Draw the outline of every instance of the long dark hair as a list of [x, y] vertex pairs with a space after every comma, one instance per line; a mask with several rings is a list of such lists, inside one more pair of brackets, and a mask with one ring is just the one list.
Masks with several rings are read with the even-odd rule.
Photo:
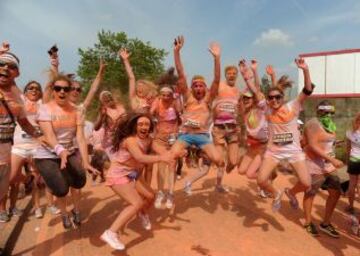
[[128, 137], [132, 135], [135, 135], [137, 131], [137, 122], [139, 118], [144, 117], [148, 118], [150, 121], [150, 128], [149, 132], [151, 133], [153, 131], [154, 127], [151, 116], [147, 114], [139, 113], [131, 113], [133, 114], [128, 114], [122, 118], [119, 118], [118, 122], [117, 123], [115, 131], [113, 135], [112, 146], [112, 151], [116, 153], [119, 149], [122, 142]]

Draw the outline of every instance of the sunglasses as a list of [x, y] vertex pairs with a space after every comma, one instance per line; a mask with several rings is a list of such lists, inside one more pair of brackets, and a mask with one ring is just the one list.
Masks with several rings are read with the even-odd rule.
[[18, 69], [18, 68], [17, 64], [13, 63], [6, 62], [2, 60], [0, 60], [0, 67], [3, 67], [8, 66], [8, 68], [13, 70]]
[[68, 93], [71, 89], [71, 87], [69, 86], [64, 87], [59, 85], [54, 85], [53, 88], [54, 91], [59, 92], [62, 90], [63, 91], [66, 93]]
[[27, 88], [26, 91], [40, 91], [40, 88], [36, 86], [31, 86]]
[[279, 94], [275, 95], [270, 95], [268, 96], [268, 100], [270, 100], [270, 101], [274, 99], [276, 99], [278, 101], [282, 99], [283, 97], [283, 95]]
[[82, 88], [80, 87], [71, 87], [72, 92], [73, 91], [76, 91], [80, 93], [82, 92]]

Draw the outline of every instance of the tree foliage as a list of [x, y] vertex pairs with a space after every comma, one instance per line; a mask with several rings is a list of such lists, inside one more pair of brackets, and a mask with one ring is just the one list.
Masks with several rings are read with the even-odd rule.
[[[153, 80], [164, 71], [164, 67], [163, 62], [167, 54], [164, 49], [159, 49], [150, 45], [150, 42], [144, 42], [136, 38], [128, 38], [125, 32], [120, 32], [116, 33], [102, 30], [98, 34], [98, 42], [94, 44], [94, 47], [85, 49], [77, 49], [80, 56], [80, 63], [78, 67], [77, 73], [83, 86], [86, 95], [93, 80], [96, 76], [99, 65], [99, 59], [103, 58], [107, 64], [105, 73], [100, 90], [106, 89], [112, 91], [120, 96], [121, 99], [126, 101], [128, 97], [124, 97], [128, 92], [128, 81], [124, 67], [117, 53], [121, 48], [127, 48], [131, 54], [130, 60], [136, 79], [146, 79]], [[94, 111], [97, 107], [97, 98], [95, 103], [91, 105], [90, 117], [93, 117]]]

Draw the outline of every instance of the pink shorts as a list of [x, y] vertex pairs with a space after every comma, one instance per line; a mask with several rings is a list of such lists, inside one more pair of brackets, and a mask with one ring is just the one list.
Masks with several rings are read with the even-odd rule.
[[270, 158], [276, 161], [277, 162], [279, 162], [283, 160], [287, 160], [290, 163], [295, 163], [301, 161], [305, 161], [305, 155], [302, 151], [288, 152], [290, 153], [284, 152], [275, 152], [268, 150], [267, 149], [264, 155], [264, 158]]
[[134, 180], [132, 180], [126, 176], [121, 176], [123, 177], [106, 177], [106, 181], [105, 185], [109, 186], [118, 185], [123, 185], [131, 183]]

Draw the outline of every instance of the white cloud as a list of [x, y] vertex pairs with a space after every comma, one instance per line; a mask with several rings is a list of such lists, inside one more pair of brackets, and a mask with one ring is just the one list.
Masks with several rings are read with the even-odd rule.
[[254, 41], [254, 45], [265, 46], [286, 46], [288, 47], [294, 45], [294, 43], [291, 39], [289, 35], [282, 31], [283, 30], [277, 29], [272, 28], [262, 33], [261, 33], [260, 37], [259, 37]]

